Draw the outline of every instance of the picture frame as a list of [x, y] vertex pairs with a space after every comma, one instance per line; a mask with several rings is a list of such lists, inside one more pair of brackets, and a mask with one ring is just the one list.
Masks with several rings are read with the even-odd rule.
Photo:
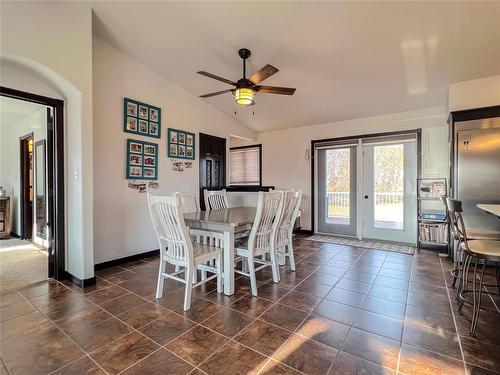
[[155, 138], [161, 138], [161, 108], [126, 97], [124, 99], [124, 105], [123, 128], [124, 132]]
[[126, 156], [126, 179], [158, 180], [158, 144], [149, 142], [132, 139], [127, 139]]
[[168, 128], [167, 147], [167, 153], [168, 157], [178, 159], [186, 159], [195, 160], [195, 134], [193, 133], [181, 130], [180, 129]]

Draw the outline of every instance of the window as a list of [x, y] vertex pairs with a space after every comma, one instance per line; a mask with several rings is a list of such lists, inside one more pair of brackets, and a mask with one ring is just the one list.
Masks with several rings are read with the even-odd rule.
[[244, 186], [261, 186], [262, 170], [261, 164], [262, 150], [262, 145], [253, 145], [251, 146], [246, 146], [230, 148], [229, 159], [229, 176], [230, 178], [229, 185]]

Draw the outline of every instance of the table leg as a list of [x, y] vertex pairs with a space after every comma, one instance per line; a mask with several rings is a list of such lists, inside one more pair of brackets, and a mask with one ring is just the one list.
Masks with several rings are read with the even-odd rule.
[[224, 292], [226, 295], [230, 295], [234, 294], [234, 256], [235, 258], [234, 249], [234, 231], [224, 231], [224, 286]]

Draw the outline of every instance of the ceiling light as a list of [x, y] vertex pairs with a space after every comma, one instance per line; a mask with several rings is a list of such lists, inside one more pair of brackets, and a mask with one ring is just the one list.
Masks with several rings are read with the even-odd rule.
[[234, 94], [236, 102], [241, 105], [249, 105], [253, 103], [254, 99], [255, 92], [253, 89], [249, 88], [238, 88], [234, 90]]

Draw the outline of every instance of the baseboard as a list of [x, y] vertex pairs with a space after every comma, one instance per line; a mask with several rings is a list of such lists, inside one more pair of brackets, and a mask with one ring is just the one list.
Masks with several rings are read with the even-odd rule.
[[121, 258], [115, 259], [110, 261], [104, 262], [97, 264], [94, 265], [94, 269], [95, 271], [111, 267], [117, 266], [130, 262], [156, 256], [159, 255], [159, 249], [151, 251]]
[[296, 234], [310, 235], [313, 235], [313, 231], [311, 230], [300, 229], [294, 232]]
[[70, 281], [74, 284], [83, 289], [83, 288], [94, 285], [96, 284], [96, 280], [95, 276], [91, 278], [85, 279], [81, 279], [73, 275], [68, 272], [65, 272], [65, 279], [69, 280]]

